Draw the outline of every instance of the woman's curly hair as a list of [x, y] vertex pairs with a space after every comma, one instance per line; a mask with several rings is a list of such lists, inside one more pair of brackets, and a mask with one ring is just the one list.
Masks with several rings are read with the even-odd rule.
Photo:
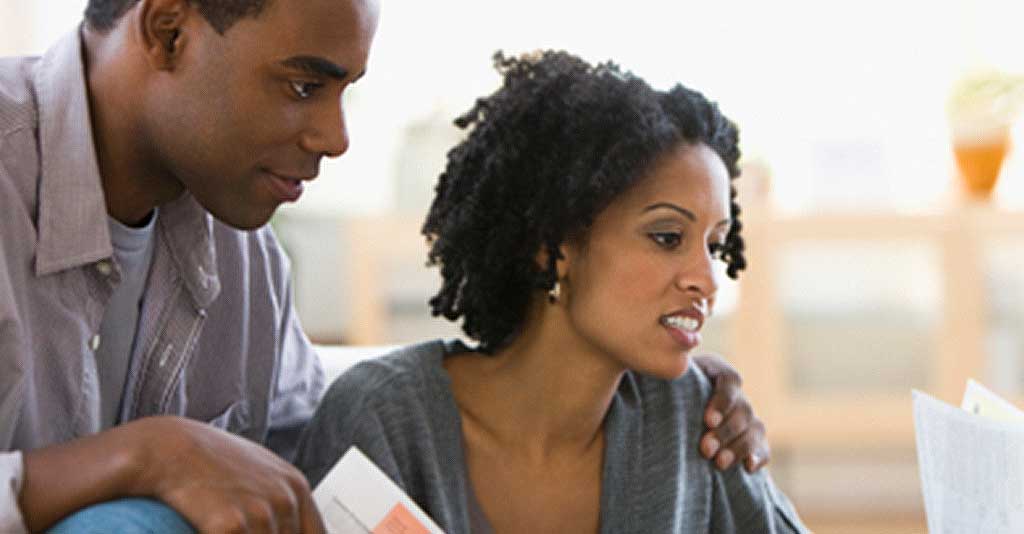
[[[469, 337], [479, 342], [478, 350], [490, 353], [510, 343], [520, 331], [532, 297], [556, 283], [560, 244], [585, 236], [594, 219], [610, 202], [647, 174], [660, 157], [681, 144], [705, 144], [720, 156], [732, 178], [739, 176], [736, 126], [702, 95], [679, 84], [666, 91], [655, 91], [646, 82], [608, 61], [594, 66], [563, 51], [546, 51], [515, 58], [495, 53], [495, 67], [504, 78], [502, 86], [490, 96], [478, 99], [472, 108], [454, 122], [459, 128], [470, 129], [468, 137], [449, 152], [447, 165], [436, 187], [436, 194], [422, 230], [430, 242], [429, 264], [439, 265], [444, 284], [430, 302], [433, 315], [442, 315], [453, 321], [464, 318], [462, 328]], [[730, 213], [733, 222], [720, 255], [733, 279], [746, 265], [735, 187], [731, 187]], [[548, 259], [545, 266], [537, 265], [538, 252]]]

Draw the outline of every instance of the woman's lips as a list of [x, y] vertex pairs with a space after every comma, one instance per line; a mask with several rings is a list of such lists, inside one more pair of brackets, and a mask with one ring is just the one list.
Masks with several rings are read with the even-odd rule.
[[665, 326], [669, 334], [677, 343], [683, 351], [690, 351], [699, 345], [701, 341], [701, 336], [699, 332], [695, 331], [688, 331], [671, 326]]
[[702, 322], [699, 317], [695, 317], [691, 314], [676, 314], [662, 317], [659, 322], [667, 330], [669, 334], [680, 346], [685, 351], [689, 351], [699, 345], [701, 338], [699, 331], [702, 326]]

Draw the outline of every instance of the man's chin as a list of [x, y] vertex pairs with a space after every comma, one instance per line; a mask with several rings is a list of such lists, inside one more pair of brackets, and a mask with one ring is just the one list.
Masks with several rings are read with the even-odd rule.
[[249, 231], [261, 228], [269, 222], [276, 209], [268, 210], [253, 210], [247, 213], [238, 212], [230, 213], [219, 213], [208, 209], [215, 219], [226, 225], [241, 231]]

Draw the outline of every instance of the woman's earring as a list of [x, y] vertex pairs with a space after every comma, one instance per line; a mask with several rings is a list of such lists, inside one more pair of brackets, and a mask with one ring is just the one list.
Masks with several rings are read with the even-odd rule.
[[553, 287], [548, 291], [548, 299], [549, 303], [554, 304], [559, 300], [561, 292], [560, 283], [556, 280]]

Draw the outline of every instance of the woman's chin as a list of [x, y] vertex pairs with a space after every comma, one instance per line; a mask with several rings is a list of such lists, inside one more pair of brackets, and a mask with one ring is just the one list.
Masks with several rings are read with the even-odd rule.
[[679, 353], [678, 352], [671, 356], [666, 357], [657, 362], [649, 362], [657, 365], [647, 365], [642, 368], [632, 369], [636, 372], [655, 377], [667, 380], [674, 380], [679, 378], [685, 374], [689, 367], [691, 357], [689, 351]]

